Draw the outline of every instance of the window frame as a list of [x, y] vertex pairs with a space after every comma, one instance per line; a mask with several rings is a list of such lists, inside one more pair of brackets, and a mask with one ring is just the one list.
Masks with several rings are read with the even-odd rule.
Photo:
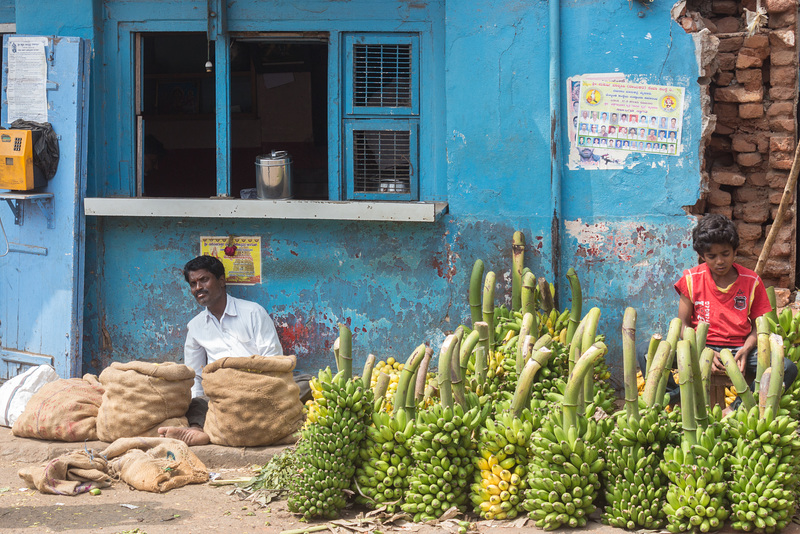
[[[403, 206], [409, 206], [408, 201], [383, 202], [393, 213], [374, 209], [375, 204], [370, 202], [360, 207], [346, 200], [343, 162], [342, 127], [344, 120], [341, 102], [342, 89], [341, 74], [342, 64], [341, 39], [348, 33], [409, 33], [419, 35], [419, 80], [431, 80], [420, 88], [420, 114], [426, 118], [420, 123], [418, 156], [419, 162], [419, 204], [429, 205], [436, 220], [447, 211], [447, 186], [445, 143], [433, 143], [433, 139], [445, 139], [444, 71], [445, 65], [443, 24], [438, 18], [412, 20], [389, 17], [369, 21], [343, 18], [267, 20], [239, 16], [228, 20], [228, 36], [237, 36], [286, 32], [326, 32], [329, 36], [328, 88], [328, 200], [298, 201], [241, 201], [233, 197], [223, 197], [232, 208], [231, 217], [250, 217], [253, 209], [242, 210], [233, 205], [245, 202], [264, 202], [263, 216], [270, 218], [296, 218], [295, 207], [287, 206], [285, 215], [281, 203], [303, 202], [307, 209], [315, 203], [321, 204], [318, 210], [312, 208], [308, 218], [337, 219], [331, 216], [333, 205], [340, 205], [345, 218], [372, 220], [366, 214], [381, 212], [379, 220], [421, 220], [409, 209], [407, 218]], [[94, 167], [99, 179], [91, 181], [87, 193], [92, 208], [86, 214], [102, 216], [132, 216], [143, 211], [138, 205], [151, 199], [136, 196], [137, 172], [136, 116], [134, 108], [136, 88], [135, 34], [147, 32], [194, 32], [206, 30], [206, 20], [176, 17], [180, 10], [170, 9], [176, 18], [157, 20], [155, 12], [149, 15], [123, 4], [113, 4], [104, 21], [108, 44], [103, 49], [104, 64], [98, 86], [103, 88], [98, 99], [109, 104], [103, 111], [101, 131], [108, 139], [105, 149], [98, 152]], [[227, 164], [231, 156], [222, 146], [229, 147], [229, 108], [217, 102], [224, 114], [217, 113], [217, 126], [225, 126], [224, 132], [217, 131], [217, 157]], [[157, 210], [143, 210], [152, 216], [176, 216], [195, 212], [184, 207], [194, 202], [204, 202], [210, 199], [182, 198], [180, 209], [162, 211], [166, 204], [159, 204]], [[229, 55], [220, 56], [219, 51], [227, 48], [227, 39], [215, 42], [217, 76], [224, 79], [229, 65]], [[230, 183], [228, 169], [217, 165], [218, 190]], [[217, 83], [217, 99], [227, 86]], [[122, 208], [127, 204], [119, 199], [125, 199], [131, 206], [130, 211]]]

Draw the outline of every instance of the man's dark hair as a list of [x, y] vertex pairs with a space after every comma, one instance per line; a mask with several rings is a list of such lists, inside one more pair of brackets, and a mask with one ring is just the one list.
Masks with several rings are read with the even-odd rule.
[[225, 269], [223, 263], [217, 258], [212, 256], [204, 255], [195, 258], [186, 263], [183, 269], [183, 273], [186, 281], [189, 281], [188, 277], [190, 272], [201, 270], [207, 270], [217, 278], [221, 278], [225, 273]]
[[702, 217], [692, 232], [694, 250], [700, 255], [705, 254], [714, 244], [729, 244], [735, 251], [739, 246], [739, 238], [737, 230], [733, 222], [728, 218], [720, 214], [709, 214]]

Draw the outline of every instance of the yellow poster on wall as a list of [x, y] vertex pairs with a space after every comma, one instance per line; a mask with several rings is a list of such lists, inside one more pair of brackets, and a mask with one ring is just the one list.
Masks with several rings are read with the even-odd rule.
[[201, 255], [208, 255], [216, 257], [224, 264], [227, 284], [234, 285], [252, 285], [261, 283], [261, 236], [201, 236]]

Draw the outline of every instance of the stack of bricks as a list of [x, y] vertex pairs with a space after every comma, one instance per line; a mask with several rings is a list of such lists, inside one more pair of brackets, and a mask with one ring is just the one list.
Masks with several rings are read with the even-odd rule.
[[[719, 39], [717, 58], [718, 69], [711, 79], [709, 89], [712, 105], [711, 113], [717, 116], [716, 128], [705, 151], [705, 164], [710, 176], [705, 202], [698, 203], [699, 213], [721, 213], [733, 219], [739, 230], [741, 242], [738, 258], [745, 267], [754, 268], [777, 211], [794, 157], [796, 133], [796, 106], [798, 93], [797, 22], [798, 0], [761, 0], [768, 13], [768, 23], [752, 36], [747, 36], [744, 9], [756, 11], [756, 0], [706, 0], [687, 2], [687, 9], [678, 21], [686, 31], [693, 32], [705, 27]], [[795, 285], [795, 206], [794, 201], [785, 217], [762, 274], [766, 284], [776, 286], [782, 301], [786, 301]]]

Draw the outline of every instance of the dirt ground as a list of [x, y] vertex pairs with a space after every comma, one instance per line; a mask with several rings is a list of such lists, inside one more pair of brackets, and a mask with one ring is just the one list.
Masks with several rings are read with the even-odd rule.
[[[119, 481], [96, 496], [85, 494], [74, 497], [46, 495], [27, 488], [16, 472], [26, 464], [11, 462], [0, 462], [0, 532], [5, 534], [18, 533], [46, 533], [67, 532], [71, 534], [96, 533], [122, 534], [209, 533], [243, 533], [252, 532], [279, 533], [285, 530], [303, 528], [326, 522], [322, 521], [304, 523], [287, 511], [285, 499], [274, 501], [263, 507], [229, 494], [231, 486], [213, 487], [207, 483], [187, 486], [162, 494], [131, 490]], [[455, 529], [451, 523], [441, 527], [414, 525], [403, 528], [394, 528], [390, 525], [380, 526], [379, 532], [432, 532], [445, 533]], [[219, 469], [222, 480], [250, 476], [254, 474], [248, 469]], [[365, 510], [350, 509], [345, 511], [343, 519], [351, 521]], [[532, 531], [536, 529], [510, 530], [510, 523], [500, 530], [506, 532]], [[488, 532], [495, 530], [485, 525], [479, 532]], [[364, 524], [363, 532], [375, 531]], [[352, 530], [338, 530], [342, 533], [356, 532]]]
[[[286, 530], [303, 528], [326, 523], [322, 521], [305, 523], [287, 511], [285, 499], [272, 502], [263, 507], [230, 494], [231, 486], [213, 487], [207, 483], [185, 486], [162, 495], [132, 490], [119, 481], [96, 496], [85, 494], [74, 497], [47, 495], [26, 488], [16, 472], [26, 464], [0, 461], [0, 532], [5, 534], [20, 533], [67, 533], [152, 534], [237, 533], [258, 532], [278, 534]], [[457, 526], [451, 521], [439, 526], [408, 524], [399, 526], [389, 525], [362, 524], [360, 528], [332, 530], [337, 534], [378, 532], [383, 533], [402, 532], [443, 534], [456, 531]], [[472, 533], [530, 534], [543, 532], [529, 525], [522, 527], [518, 521], [480, 522], [473, 524]], [[620, 534], [624, 531], [604, 526], [596, 521], [579, 531], [600, 534]], [[250, 477], [253, 473], [247, 469], [219, 469], [220, 479]], [[364, 510], [348, 509], [342, 518], [353, 526]], [[800, 525], [792, 523], [783, 534], [800, 534]], [[732, 533], [727, 527], [723, 532]]]

